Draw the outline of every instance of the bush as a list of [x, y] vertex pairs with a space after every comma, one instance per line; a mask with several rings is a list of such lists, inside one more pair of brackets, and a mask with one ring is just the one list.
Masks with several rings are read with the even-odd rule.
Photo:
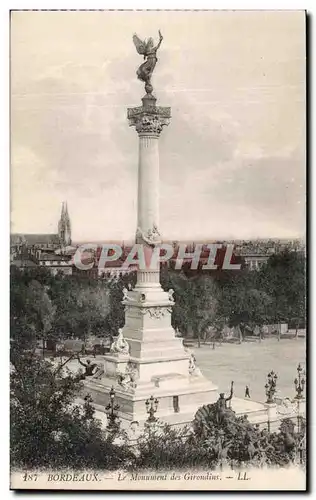
[[138, 452], [132, 465], [136, 469], [147, 469], [160, 470], [181, 469], [187, 467], [205, 467], [209, 469], [214, 468], [216, 464], [216, 458], [212, 449], [208, 447], [203, 446], [198, 438], [186, 427], [182, 429], [176, 429], [172, 428], [168, 425], [163, 425], [162, 427], [153, 429], [148, 426], [144, 433], [138, 440]]

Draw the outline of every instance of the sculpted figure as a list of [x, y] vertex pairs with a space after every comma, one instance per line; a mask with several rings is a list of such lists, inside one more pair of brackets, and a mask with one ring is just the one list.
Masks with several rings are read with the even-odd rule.
[[139, 227], [137, 229], [137, 238], [148, 244], [150, 246], [154, 246], [159, 243], [160, 243], [161, 239], [161, 236], [159, 232], [158, 228], [156, 224], [153, 224], [153, 227], [145, 232]]
[[128, 292], [131, 291], [132, 291], [132, 287], [129, 283], [128, 288], [128, 290], [125, 286], [122, 291], [123, 295], [123, 301], [135, 302], [138, 299], [131, 297], [133, 296], [128, 295]]
[[194, 354], [194, 353], [187, 349], [184, 350], [190, 354], [189, 363], [189, 373], [190, 375], [199, 376], [201, 375], [201, 371], [200, 370], [196, 365], [196, 358]]
[[122, 329], [119, 329], [119, 333], [118, 336], [111, 345], [110, 352], [115, 353], [127, 355], [129, 354], [129, 346], [128, 342], [124, 339]]
[[189, 365], [189, 373], [192, 374], [193, 374], [196, 369], [196, 359], [194, 354], [192, 353], [190, 354]]
[[220, 397], [216, 403], [216, 418], [218, 423], [220, 424], [227, 417], [229, 417], [232, 411], [231, 409], [227, 407], [227, 402], [228, 402], [232, 399], [233, 395], [233, 386], [234, 382], [231, 382], [231, 389], [230, 393], [228, 397], [227, 396], [226, 398], [224, 393], [220, 393]]
[[98, 363], [100, 364], [96, 364], [96, 369], [92, 377], [94, 379], [100, 380], [104, 374], [105, 370], [104, 371], [104, 367], [102, 363]]
[[136, 381], [137, 375], [137, 370], [133, 364], [129, 363], [128, 365], [125, 373], [119, 373], [118, 376], [118, 382], [125, 390], [129, 390], [135, 388], [137, 385]]
[[130, 378], [128, 374], [123, 374], [119, 373], [118, 376], [118, 384], [124, 388], [126, 391], [129, 387]]
[[280, 405], [278, 405], [277, 412], [277, 413], [285, 415], [288, 415], [292, 413], [295, 413], [295, 406], [290, 399], [290, 398], [287, 397], [283, 399]]
[[77, 358], [79, 363], [85, 368], [85, 372], [84, 373], [83, 378], [88, 377], [90, 377], [94, 375], [94, 371], [97, 366], [96, 364], [91, 364], [91, 361], [88, 359], [86, 363], [82, 362], [80, 359], [79, 355], [78, 353]]
[[141, 293], [139, 297], [139, 301], [141, 302], [145, 302], [146, 300], [146, 295], [143, 293]]
[[145, 82], [145, 89], [147, 94], [151, 94], [153, 90], [151, 83], [151, 77], [157, 62], [157, 51], [159, 48], [163, 39], [160, 30], [159, 33], [159, 40], [158, 44], [154, 47], [154, 41], [151, 37], [147, 40], [142, 41], [135, 33], [133, 39], [136, 49], [138, 53], [144, 56], [145, 61], [138, 69], [136, 73], [139, 80]]

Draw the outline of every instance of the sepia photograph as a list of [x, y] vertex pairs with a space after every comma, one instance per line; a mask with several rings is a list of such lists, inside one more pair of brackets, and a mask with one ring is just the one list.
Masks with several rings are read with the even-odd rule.
[[302, 10], [12, 10], [10, 14], [10, 486], [11, 490], [160, 491], [306, 491], [307, 444], [307, 394], [306, 186], [306, 39], [307, 14]]

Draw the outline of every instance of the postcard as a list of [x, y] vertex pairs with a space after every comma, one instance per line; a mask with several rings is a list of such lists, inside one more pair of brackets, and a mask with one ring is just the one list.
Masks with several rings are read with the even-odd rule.
[[10, 440], [11, 490], [114, 490], [305, 491], [307, 451], [306, 368], [306, 13], [302, 11], [189, 11], [99, 11], [11, 10], [10, 84], [11, 98], [10, 380], [11, 425]]

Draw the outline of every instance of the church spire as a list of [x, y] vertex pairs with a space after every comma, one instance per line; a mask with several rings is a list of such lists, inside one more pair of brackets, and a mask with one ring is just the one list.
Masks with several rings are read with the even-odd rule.
[[62, 204], [61, 215], [60, 220], [62, 220], [65, 214], [65, 202], [62, 202]]
[[62, 204], [61, 215], [58, 225], [58, 232], [60, 240], [60, 242], [62, 246], [66, 246], [71, 245], [71, 228], [70, 219], [68, 211], [67, 202], [63, 202]]

